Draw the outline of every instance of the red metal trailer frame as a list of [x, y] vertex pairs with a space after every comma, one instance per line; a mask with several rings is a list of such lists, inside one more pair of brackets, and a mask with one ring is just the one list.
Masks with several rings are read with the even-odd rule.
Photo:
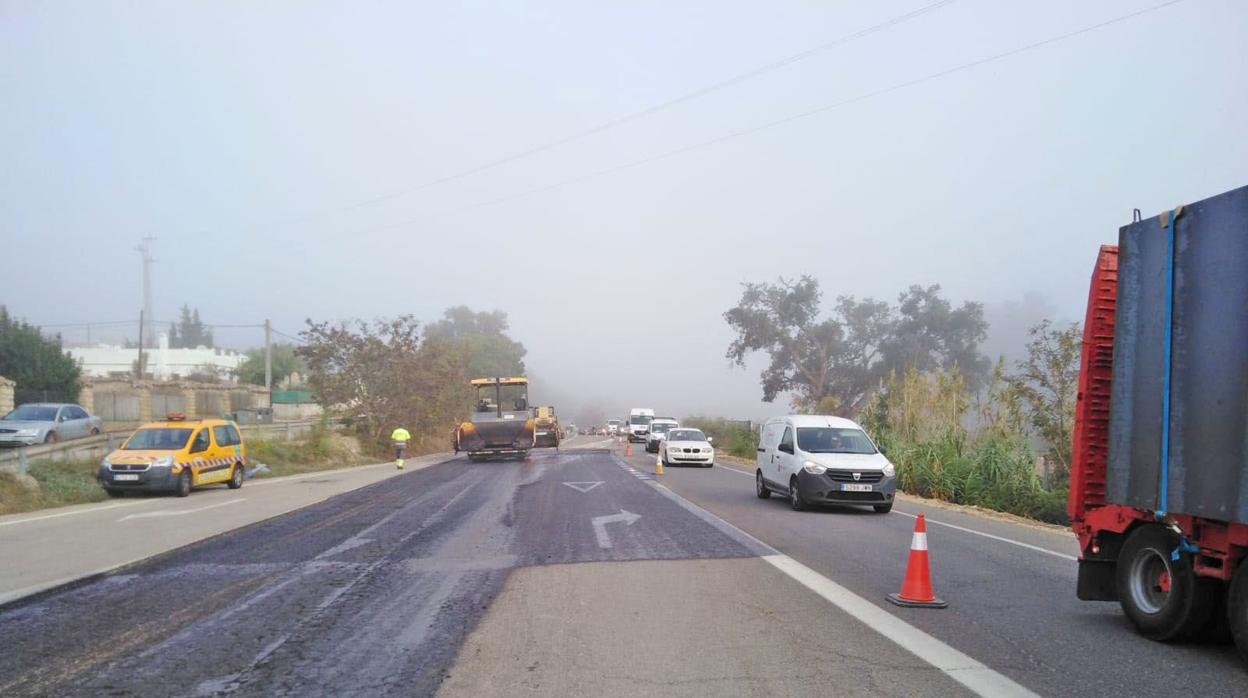
[[[1084, 327], [1072, 449], [1072, 460], [1068, 512], [1081, 547], [1079, 597], [1092, 600], [1115, 600], [1112, 581], [1113, 565], [1125, 534], [1140, 523], [1160, 521], [1153, 511], [1106, 502], [1111, 384], [1112, 376], [1115, 314], [1118, 279], [1118, 246], [1104, 245], [1100, 250], [1092, 278]], [[1200, 550], [1194, 557], [1194, 570], [1198, 576], [1229, 580], [1241, 559], [1248, 554], [1248, 525], [1180, 514], [1168, 514], [1161, 523], [1176, 526], [1182, 535]]]

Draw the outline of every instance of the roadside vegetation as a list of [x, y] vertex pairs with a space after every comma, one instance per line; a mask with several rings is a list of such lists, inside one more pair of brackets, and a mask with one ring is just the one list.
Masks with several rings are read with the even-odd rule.
[[753, 460], [756, 454], [758, 436], [756, 426], [747, 421], [697, 416], [690, 416], [681, 422], [682, 426], [700, 429], [708, 436], [712, 438], [716, 450], [738, 458]]
[[509, 337], [507, 315], [499, 311], [479, 312], [460, 306], [447, 309], [442, 319], [423, 327], [410, 315], [370, 322], [309, 323], [297, 353], [307, 370], [308, 383], [320, 403], [337, 416], [350, 419], [357, 427], [367, 450], [378, 453], [387, 449], [390, 431], [403, 425], [414, 437], [408, 453], [415, 455], [449, 450], [452, 428], [469, 413], [474, 395], [467, 381], [474, 377], [524, 375], [525, 346]]
[[[765, 402], [787, 393], [794, 412], [848, 416], [859, 420], [898, 468], [898, 488], [912, 494], [1007, 512], [1052, 523], [1067, 524], [1065, 509], [1081, 332], [1079, 325], [1057, 328], [1047, 321], [1031, 329], [1026, 358], [1012, 370], [1000, 360], [994, 367], [979, 349], [988, 329], [979, 303], [965, 303], [957, 308], [941, 297], [939, 286], [912, 286], [898, 296], [898, 304], [840, 296], [828, 314], [821, 313], [821, 293], [817, 280], [804, 276], [795, 281], [744, 284], [740, 301], [723, 316], [736, 335], [726, 355], [741, 366], [753, 352], [767, 353], [771, 361], [760, 377]], [[727, 441], [715, 444], [731, 455], [753, 460], [756, 437], [744, 432], [744, 423], [695, 417], [709, 434], [722, 429]]]
[[38, 509], [101, 501], [109, 498], [94, 479], [99, 461], [95, 459], [34, 461], [30, 465], [27, 476], [7, 471], [0, 472], [0, 515], [24, 512]]
[[[75, 459], [71, 460], [39, 460], [31, 462], [26, 475], [0, 470], [0, 515], [71, 505], [103, 501], [110, 499], [96, 481], [99, 459]], [[369, 452], [362, 448], [360, 440], [354, 435], [334, 432], [323, 423], [306, 436], [288, 441], [251, 438], [246, 440], [249, 465], [254, 467], [262, 463], [264, 467], [255, 472], [255, 477], [263, 478], [299, 474], [385, 461], [390, 456], [379, 451]]]

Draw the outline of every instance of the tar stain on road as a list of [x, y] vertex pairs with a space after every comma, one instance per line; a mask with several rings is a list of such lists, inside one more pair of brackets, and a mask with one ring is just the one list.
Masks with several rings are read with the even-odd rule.
[[[529, 461], [474, 464], [460, 460], [397, 477], [174, 552], [82, 586], [0, 609], [0, 695], [418, 695], [434, 693], [461, 645], [515, 567], [589, 561], [748, 557], [751, 551], [658, 492], [605, 451], [536, 454]], [[604, 547], [592, 524], [595, 517], [608, 517], [609, 547]], [[566, 482], [603, 482], [585, 491], [562, 485]]]

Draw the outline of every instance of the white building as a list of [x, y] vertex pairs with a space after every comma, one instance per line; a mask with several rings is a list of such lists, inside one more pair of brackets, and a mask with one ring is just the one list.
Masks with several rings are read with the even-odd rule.
[[[211, 369], [223, 379], [233, 380], [234, 373], [245, 359], [245, 355], [231, 350], [204, 347], [190, 348], [169, 348], [167, 335], [163, 333], [159, 336], [159, 347], [145, 350], [147, 370], [155, 380], [168, 380], [182, 378]], [[65, 348], [65, 352], [79, 363], [84, 375], [90, 377], [104, 377], [130, 375], [134, 374], [134, 364], [138, 357], [138, 349], [116, 345], [99, 344], [92, 346], [70, 346]]]

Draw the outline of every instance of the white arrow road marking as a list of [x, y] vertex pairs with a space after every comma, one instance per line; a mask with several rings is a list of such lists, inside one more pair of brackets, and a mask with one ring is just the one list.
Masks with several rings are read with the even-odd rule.
[[162, 510], [133, 514], [124, 517], [118, 520], [119, 522], [134, 519], [187, 515], [239, 503], [246, 501], [244, 497], [197, 508], [182, 510]]
[[622, 522], [630, 526], [636, 521], [642, 517], [640, 515], [621, 509], [620, 513], [617, 514], [595, 517], [591, 520], [594, 528], [599, 546], [605, 549], [612, 547], [612, 542], [606, 531], [606, 527], [607, 523]]
[[604, 481], [583, 481], [579, 482], [563, 482], [562, 484], [567, 486], [580, 492], [585, 493], [604, 483]]

